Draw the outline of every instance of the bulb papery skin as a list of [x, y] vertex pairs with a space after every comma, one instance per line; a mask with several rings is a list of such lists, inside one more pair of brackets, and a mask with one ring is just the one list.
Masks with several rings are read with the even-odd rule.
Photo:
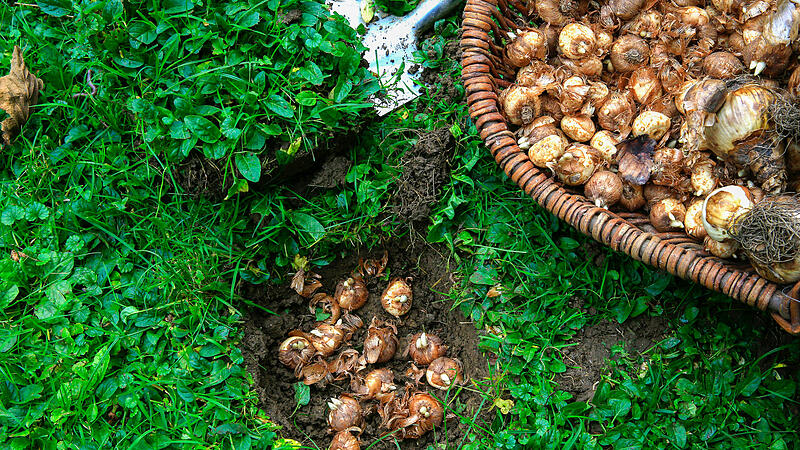
[[714, 240], [721, 242], [730, 239], [729, 229], [735, 220], [753, 206], [753, 199], [748, 189], [740, 186], [731, 185], [719, 188], [714, 191], [707, 196], [703, 203], [702, 217], [703, 225], [709, 237]]
[[775, 99], [775, 95], [768, 89], [755, 85], [747, 85], [728, 93], [723, 105], [716, 113], [716, 118], [713, 125], [705, 128], [705, 145], [722, 159], [730, 160], [736, 157], [735, 151], [744, 147], [742, 143], [753, 136], [761, 133], [769, 127], [768, 107]]
[[328, 403], [330, 410], [328, 417], [328, 423], [331, 429], [335, 432], [339, 432], [347, 429], [351, 427], [361, 427], [363, 424], [363, 412], [360, 404], [357, 399], [352, 396], [343, 393], [339, 398], [332, 398]]
[[415, 363], [423, 366], [428, 365], [433, 361], [438, 358], [445, 355], [447, 347], [437, 335], [423, 332], [411, 336], [406, 353], [413, 359]]
[[395, 317], [399, 317], [406, 314], [410, 311], [413, 297], [412, 290], [407, 281], [401, 278], [395, 278], [390, 281], [381, 298], [382, 305], [387, 312]]

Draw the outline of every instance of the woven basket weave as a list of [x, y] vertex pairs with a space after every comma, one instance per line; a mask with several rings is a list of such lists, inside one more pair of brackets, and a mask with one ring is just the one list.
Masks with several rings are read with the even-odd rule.
[[800, 334], [800, 283], [790, 286], [777, 285], [757, 275], [749, 266], [735, 265], [728, 261], [717, 258], [704, 251], [703, 246], [682, 233], [649, 233], [638, 227], [649, 222], [647, 216], [640, 213], [616, 213], [595, 206], [581, 195], [569, 192], [550, 176], [533, 165], [526, 153], [518, 147], [515, 136], [509, 129], [498, 103], [499, 90], [510, 85], [515, 76], [514, 68], [507, 66], [503, 57], [502, 40], [508, 38], [507, 30], [524, 27], [525, 17], [530, 17], [530, 11], [524, 3], [516, 0], [468, 0], [463, 16], [463, 34], [460, 44], [462, 51], [462, 75], [471, 116], [482, 138], [497, 162], [509, 177], [539, 204], [581, 232], [617, 251], [623, 252], [638, 260], [721, 293], [764, 311], [769, 311], [782, 328], [792, 334]]

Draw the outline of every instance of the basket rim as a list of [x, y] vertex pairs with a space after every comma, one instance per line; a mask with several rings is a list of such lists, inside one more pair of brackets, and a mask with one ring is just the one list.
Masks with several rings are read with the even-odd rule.
[[[495, 66], [498, 56], [491, 52], [499, 48], [491, 38], [489, 32], [506, 33], [501, 26], [513, 23], [502, 14], [508, 7], [505, 0], [467, 0], [463, 15], [462, 34], [460, 41], [462, 74], [470, 115], [484, 143], [506, 175], [541, 206], [584, 234], [603, 244], [656, 268], [690, 281], [764, 311], [769, 311], [780, 327], [791, 334], [800, 335], [800, 282], [791, 285], [780, 285], [763, 278], [752, 270], [732, 266], [724, 260], [706, 254], [698, 243], [682, 233], [651, 233], [638, 228], [637, 223], [641, 223], [641, 214], [616, 213], [593, 205], [582, 196], [568, 192], [548, 174], [533, 165], [525, 152], [521, 150], [501, 111], [498, 99], [498, 84], [511, 84], [495, 75], [503, 69]], [[509, 0], [517, 9], [524, 8], [514, 0]]]

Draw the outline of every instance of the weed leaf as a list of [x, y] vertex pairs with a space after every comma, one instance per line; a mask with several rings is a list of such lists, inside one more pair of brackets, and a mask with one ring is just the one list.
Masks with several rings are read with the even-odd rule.
[[235, 156], [235, 163], [237, 168], [245, 179], [252, 182], [258, 182], [261, 175], [261, 165], [257, 156], [251, 152], [245, 153], [237, 153]]

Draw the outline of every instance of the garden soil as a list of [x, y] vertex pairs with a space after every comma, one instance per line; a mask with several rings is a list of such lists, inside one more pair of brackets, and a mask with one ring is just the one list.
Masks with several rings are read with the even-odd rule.
[[[276, 313], [270, 314], [256, 308], [250, 308], [245, 319], [242, 347], [246, 367], [254, 379], [253, 387], [259, 396], [260, 405], [271, 419], [284, 427], [281, 434], [306, 444], [327, 448], [332, 438], [327, 431], [327, 400], [350, 391], [348, 381], [334, 382], [326, 386], [312, 385], [310, 403], [295, 410], [293, 383], [298, 381], [291, 370], [278, 362], [278, 346], [292, 329], [308, 331], [314, 326], [315, 319], [308, 309], [308, 301], [291, 291], [287, 284], [279, 286], [242, 284], [239, 289], [243, 297]], [[412, 277], [413, 302], [412, 311], [397, 322], [400, 345], [394, 358], [386, 364], [370, 365], [369, 370], [375, 367], [389, 367], [393, 372], [399, 389], [412, 380], [404, 375], [411, 362], [402, 356], [410, 335], [423, 330], [439, 335], [449, 347], [448, 356], [458, 358], [463, 362], [466, 374], [475, 382], [486, 380], [489, 375], [487, 359], [478, 349], [478, 336], [474, 324], [457, 312], [450, 310], [446, 294], [454, 284], [447, 254], [429, 246], [412, 248], [407, 243], [387, 245], [389, 260], [387, 272], [390, 276]], [[395, 441], [392, 436], [369, 448], [378, 449], [409, 449], [424, 448], [434, 442], [447, 444], [447, 448], [458, 448], [469, 429], [469, 425], [461, 424], [457, 418], [451, 416], [441, 428], [416, 440]], [[471, 382], [457, 396], [436, 390], [435, 395], [447, 398], [448, 404], [464, 417], [477, 417], [476, 424], [486, 427], [489, 419], [479, 388]], [[382, 308], [379, 297], [388, 283], [386, 277], [368, 280], [369, 299], [366, 305], [355, 312], [366, 324], [356, 333], [348, 346], [361, 351], [366, 329], [373, 316], [383, 320], [392, 319]], [[318, 292], [332, 293], [337, 282], [347, 277], [357, 266], [359, 258], [355, 253], [318, 270], [324, 285]], [[387, 431], [380, 428], [380, 418], [374, 408], [374, 402], [363, 402], [367, 415], [362, 439], [366, 448]], [[423, 381], [418, 389], [431, 390]]]
[[398, 181], [396, 191], [393, 197], [393, 211], [398, 217], [415, 222], [429, 220], [431, 209], [438, 202], [442, 188], [445, 182], [449, 180], [449, 163], [453, 155], [455, 144], [452, 134], [448, 128], [440, 128], [420, 135], [415, 145], [401, 157], [400, 164], [403, 168], [403, 172]]
[[[621, 324], [614, 321], [604, 321], [581, 328], [562, 350], [567, 371], [556, 375], [554, 380], [561, 389], [573, 395], [574, 401], [589, 402], [593, 397], [603, 371], [607, 368], [606, 360], [611, 358], [611, 347], [623, 342], [625, 351], [636, 357], [666, 337], [667, 322], [664, 318], [642, 315]], [[587, 313], [591, 315], [594, 311], [590, 308]]]

